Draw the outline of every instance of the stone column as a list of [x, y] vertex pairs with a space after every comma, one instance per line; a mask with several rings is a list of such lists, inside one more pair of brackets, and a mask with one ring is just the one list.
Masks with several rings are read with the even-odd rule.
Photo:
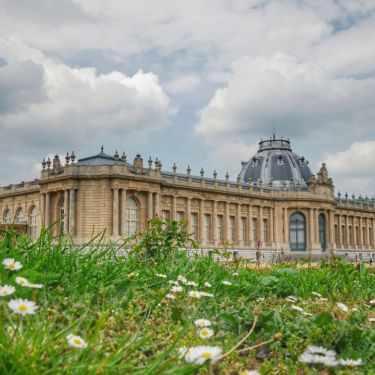
[[243, 239], [241, 239], [241, 204], [239, 203], [237, 203], [236, 223], [235, 234], [236, 232], [235, 242], [236, 240], [238, 244], [241, 248], [243, 245]]
[[259, 247], [262, 248], [263, 248], [265, 244], [264, 243], [264, 233], [263, 229], [264, 225], [263, 220], [263, 210], [262, 206], [259, 206], [258, 214], [258, 218], [259, 226], [258, 224], [259, 230], [259, 236], [258, 234], [259, 242]]
[[214, 246], [217, 246], [217, 202], [215, 199], [213, 202], [213, 209], [212, 226], [212, 239]]
[[320, 246], [319, 231], [319, 210], [315, 208], [314, 211], [314, 225], [315, 233], [314, 235], [316, 244], [319, 248], [320, 250], [321, 244]]
[[342, 233], [341, 220], [341, 215], [338, 215], [338, 241], [337, 246], [340, 250], [341, 249], [343, 248], [342, 242], [343, 243]]
[[154, 211], [155, 217], [156, 217], [160, 219], [161, 218], [160, 215], [160, 194], [161, 193], [157, 192], [155, 194], [155, 213]]
[[40, 205], [41, 223], [41, 227], [44, 228], [45, 226], [45, 195], [43, 192], [40, 197]]
[[187, 218], [186, 216], [187, 226], [187, 231], [190, 235], [191, 231], [191, 198], [187, 197], [186, 200], [186, 212]]
[[349, 249], [350, 249], [350, 233], [349, 222], [349, 218], [347, 214], [345, 217], [346, 233], [346, 248]]
[[147, 215], [148, 220], [151, 220], [153, 217], [153, 193], [149, 191], [147, 195], [147, 211], [148, 215]]
[[290, 245], [289, 244], [289, 225], [288, 210], [285, 206], [283, 210], [284, 212], [284, 237], [284, 245], [285, 249], [289, 249]]
[[371, 242], [372, 249], [375, 249], [375, 219], [372, 219], [372, 244]]
[[172, 214], [172, 220], [176, 220], [177, 212], [177, 198], [176, 196], [172, 196], [172, 211], [171, 216]]
[[205, 226], [204, 218], [205, 220], [204, 213], [204, 204], [205, 200], [202, 198], [201, 200], [200, 198], [199, 209], [199, 218], [198, 225], [199, 229], [198, 231], [199, 235], [198, 237], [201, 244], [202, 247], [205, 243], [204, 232], [204, 224]]
[[70, 217], [69, 208], [69, 190], [65, 188], [64, 193], [64, 229], [64, 233], [68, 233], [69, 229], [69, 215]]
[[252, 224], [253, 226], [252, 219], [252, 206], [250, 203], [248, 206], [248, 241], [250, 245], [251, 248], [255, 247], [254, 246], [252, 235], [253, 235], [252, 230]]
[[229, 202], [226, 201], [225, 204], [225, 217], [224, 221], [225, 231], [225, 235], [224, 239], [225, 241], [229, 241], [230, 236], [229, 219]]
[[44, 214], [45, 220], [45, 226], [47, 229], [50, 225], [50, 219], [51, 215], [50, 208], [50, 203], [51, 193], [49, 192], [48, 191], [45, 195], [45, 216]]
[[74, 236], [75, 234], [75, 209], [76, 193], [74, 189], [70, 189], [69, 196], [69, 232], [71, 236]]
[[112, 232], [113, 236], [118, 236], [118, 227], [119, 229], [118, 221], [119, 215], [118, 210], [119, 204], [119, 193], [118, 188], [114, 188], [113, 191], [113, 206], [112, 210], [113, 214], [112, 226], [113, 226]]
[[329, 213], [329, 237], [330, 247], [333, 251], [336, 247], [335, 240], [335, 231], [334, 218], [334, 214], [333, 210], [330, 210]]
[[271, 246], [271, 248], [275, 249], [274, 238], [274, 210], [271, 206], [269, 210], [269, 239]]
[[359, 245], [362, 249], [363, 247], [363, 241], [362, 224], [362, 217], [360, 217], [358, 218], [359, 224], [359, 234], [357, 239], [358, 243], [358, 247]]
[[315, 209], [311, 208], [309, 210], [309, 235], [310, 249], [313, 249], [315, 243], [315, 239], [314, 222], [314, 210]]
[[126, 208], [127, 196], [127, 192], [126, 188], [122, 188], [121, 193], [121, 220], [120, 225], [121, 231], [120, 229], [120, 234], [124, 236], [126, 235], [126, 230], [127, 212]]
[[369, 229], [369, 219], [367, 216], [365, 219], [365, 241], [366, 249], [369, 249], [370, 248], [369, 244], [370, 246]]
[[353, 235], [354, 249], [356, 249], [358, 245], [357, 230], [357, 221], [355, 216], [353, 216]]

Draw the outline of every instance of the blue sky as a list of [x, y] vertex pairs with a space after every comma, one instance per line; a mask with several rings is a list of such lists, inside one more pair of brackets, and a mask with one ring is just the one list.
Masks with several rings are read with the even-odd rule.
[[108, 154], [125, 151], [130, 161], [138, 151], [146, 158], [157, 156], [168, 171], [175, 161], [179, 171], [184, 172], [189, 164], [195, 174], [203, 167], [209, 176], [215, 168], [221, 177], [228, 171], [234, 181], [239, 172], [241, 160], [247, 160], [256, 152], [259, 139], [271, 136], [274, 122], [277, 135], [291, 139], [294, 151], [305, 156], [315, 173], [324, 160], [338, 190], [373, 195], [375, 190], [375, 107], [375, 45], [372, 38], [375, 33], [375, 1], [306, 0], [302, 1], [264, 0], [192, 0], [188, 1], [154, 0], [0, 0], [0, 152], [2, 159], [0, 174], [0, 185], [38, 178], [41, 158], [50, 154], [62, 154], [74, 150], [78, 157], [84, 157], [98, 152], [102, 143]]

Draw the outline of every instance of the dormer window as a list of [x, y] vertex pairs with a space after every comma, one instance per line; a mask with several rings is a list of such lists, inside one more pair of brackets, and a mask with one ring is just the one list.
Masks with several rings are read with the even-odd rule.
[[254, 167], [258, 165], [259, 159], [255, 158], [252, 159], [252, 164]]
[[277, 158], [277, 165], [283, 165], [284, 163], [282, 155], [279, 155]]

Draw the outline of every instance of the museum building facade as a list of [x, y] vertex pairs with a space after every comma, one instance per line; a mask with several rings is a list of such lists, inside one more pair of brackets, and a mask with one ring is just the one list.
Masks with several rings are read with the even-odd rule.
[[335, 197], [333, 182], [324, 163], [316, 175], [312, 174], [307, 160], [292, 152], [290, 140], [274, 137], [260, 141], [258, 153], [243, 164], [236, 181], [230, 181], [228, 173], [223, 180], [214, 172], [212, 177], [206, 177], [203, 168], [198, 175], [192, 175], [190, 167], [183, 173], [179, 173], [175, 164], [170, 172], [162, 170], [162, 161], [149, 159], [145, 163], [139, 153], [130, 164], [124, 154], [120, 156], [117, 152], [112, 156], [104, 153], [103, 147], [97, 155], [76, 160], [74, 153], [65, 157], [64, 166], [57, 155], [51, 160], [43, 160], [40, 179], [0, 188], [0, 211], [2, 224], [25, 224], [30, 235], [35, 239], [43, 227], [49, 229], [53, 234], [68, 233], [76, 243], [83, 243], [99, 232], [105, 231], [105, 241], [118, 241], [139, 231], [146, 231], [148, 220], [158, 217], [167, 220], [186, 221], [188, 231], [203, 249], [212, 249], [226, 242], [243, 255], [251, 254], [258, 248], [269, 254], [282, 253], [286, 255], [320, 256], [332, 251], [350, 256], [356, 255], [363, 259], [375, 258], [375, 199], [349, 197], [348, 195]]

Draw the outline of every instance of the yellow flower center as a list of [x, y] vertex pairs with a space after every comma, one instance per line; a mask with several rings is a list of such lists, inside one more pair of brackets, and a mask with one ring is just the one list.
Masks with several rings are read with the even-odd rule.
[[8, 267], [10, 268], [8, 269], [15, 269], [16, 266], [15, 263], [10, 263]]
[[28, 307], [24, 304], [23, 304], [19, 306], [19, 311], [24, 312], [28, 310]]
[[209, 333], [205, 330], [203, 330], [202, 333], [203, 336], [207, 336], [208, 334]]
[[74, 338], [73, 342], [78, 345], [81, 345], [82, 343], [80, 339], [78, 338]]
[[202, 355], [203, 358], [206, 359], [211, 359], [211, 355], [212, 356], [210, 352], [204, 352]]

